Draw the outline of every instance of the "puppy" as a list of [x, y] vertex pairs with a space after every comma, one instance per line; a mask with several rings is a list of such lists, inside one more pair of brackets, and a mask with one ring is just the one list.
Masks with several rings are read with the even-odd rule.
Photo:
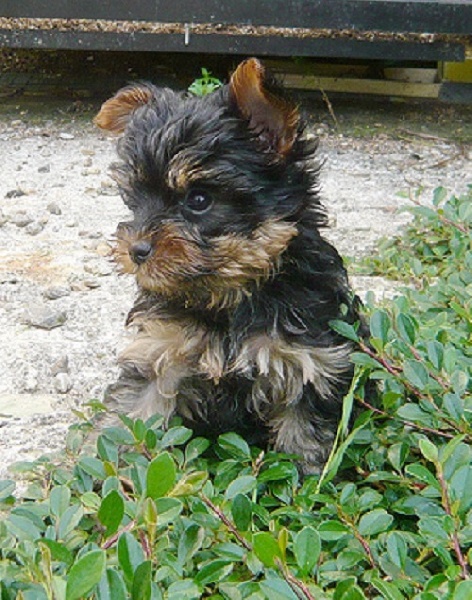
[[284, 98], [255, 58], [240, 63], [227, 85], [205, 97], [194, 97], [144, 83], [124, 88], [103, 105], [95, 121], [100, 128], [121, 135], [114, 175], [125, 203], [132, 212], [132, 221], [118, 225], [115, 257], [123, 272], [135, 276], [139, 293], [127, 321], [137, 330], [134, 340], [120, 357], [121, 376], [106, 392], [110, 410], [145, 419], [158, 412], [167, 422], [175, 414], [198, 434], [212, 436], [235, 430], [252, 443], [299, 455], [303, 474], [320, 472], [331, 449], [339, 420], [342, 401], [352, 379], [351, 344], [330, 328], [331, 319], [359, 322], [358, 303], [350, 289], [341, 258], [335, 248], [322, 237], [319, 230], [327, 226], [327, 216], [319, 198], [316, 141], [306, 139], [299, 109]]

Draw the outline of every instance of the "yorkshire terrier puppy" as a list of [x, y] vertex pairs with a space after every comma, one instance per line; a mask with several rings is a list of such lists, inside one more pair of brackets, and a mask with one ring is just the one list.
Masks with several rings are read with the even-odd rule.
[[103, 105], [95, 121], [100, 128], [122, 135], [117, 147], [120, 161], [113, 170], [123, 199], [134, 215], [131, 221], [118, 225], [115, 256], [123, 272], [134, 275], [140, 292], [127, 320], [137, 329], [134, 340], [120, 357], [121, 375], [106, 396], [114, 411], [145, 419], [158, 412], [166, 421], [179, 414], [185, 424], [199, 434], [210, 436], [235, 430], [252, 443], [268, 445], [282, 452], [298, 454], [303, 473], [319, 472], [329, 455], [340, 416], [342, 400], [352, 380], [351, 344], [332, 330], [329, 324], [334, 318], [353, 323], [359, 320], [357, 302], [350, 289], [342, 260], [333, 246], [319, 233], [328, 221], [317, 190], [318, 166], [314, 157], [316, 142], [305, 139], [299, 109], [283, 98], [254, 57], [239, 64], [228, 85], [201, 99], [144, 83], [122, 89]]

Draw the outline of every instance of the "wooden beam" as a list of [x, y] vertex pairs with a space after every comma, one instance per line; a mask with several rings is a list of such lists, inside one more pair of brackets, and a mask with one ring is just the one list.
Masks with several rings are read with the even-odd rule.
[[287, 74], [282, 79], [284, 85], [290, 88], [303, 90], [348, 93], [370, 95], [428, 98], [434, 99], [439, 97], [441, 84], [435, 84], [413, 83], [398, 81], [343, 78], [308, 76], [304, 76]]
[[468, 0], [231, 0], [141, 0], [76, 0], [72, 2], [61, 0], [1, 0], [0, 16], [11, 17], [130, 20], [140, 20], [156, 22], [243, 24], [248, 25], [340, 29], [351, 29], [365, 31], [444, 33], [470, 35], [472, 18], [472, 3]]

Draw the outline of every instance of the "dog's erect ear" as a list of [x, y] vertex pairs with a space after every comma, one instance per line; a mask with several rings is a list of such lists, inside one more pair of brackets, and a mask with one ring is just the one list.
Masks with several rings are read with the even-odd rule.
[[274, 151], [281, 156], [286, 156], [291, 149], [296, 138], [300, 119], [298, 108], [267, 88], [265, 69], [262, 64], [255, 58], [250, 58], [239, 65], [230, 79], [229, 87], [231, 101], [235, 102], [242, 117], [248, 121], [250, 127], [268, 149]]
[[95, 118], [94, 123], [101, 128], [118, 134], [123, 132], [132, 115], [136, 109], [148, 103], [153, 98], [153, 93], [151, 88], [143, 84], [139, 84], [126, 87], [121, 90], [114, 96], [103, 104], [99, 112]]

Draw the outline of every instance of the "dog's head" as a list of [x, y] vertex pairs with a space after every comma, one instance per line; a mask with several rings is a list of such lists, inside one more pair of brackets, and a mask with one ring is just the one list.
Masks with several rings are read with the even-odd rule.
[[315, 148], [303, 139], [299, 111], [272, 88], [262, 65], [254, 58], [239, 64], [227, 86], [203, 98], [180, 94], [146, 84], [125, 87], [103, 105], [95, 121], [100, 128], [122, 135], [117, 149], [121, 161], [114, 170], [123, 199], [133, 213], [133, 221], [119, 225], [115, 255], [124, 272], [135, 274], [141, 289], [202, 306], [219, 308], [232, 305], [277, 269], [282, 255], [297, 232], [297, 222], [302, 211], [318, 212], [320, 225], [323, 219], [314, 187], [316, 166], [307, 162]]

